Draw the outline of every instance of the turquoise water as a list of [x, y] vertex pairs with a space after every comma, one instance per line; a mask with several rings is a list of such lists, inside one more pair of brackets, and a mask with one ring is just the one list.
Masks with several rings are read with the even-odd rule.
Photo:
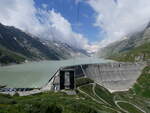
[[50, 79], [56, 72], [60, 67], [70, 66], [83, 64], [87, 64], [102, 63], [113, 62], [109, 60], [108, 60], [93, 58], [78, 58], [76, 59], [65, 60], [59, 61], [47, 61], [33, 62], [22, 64], [8, 66], [2, 67], [0, 67], [0, 85], [5, 85], [10, 88], [39, 88], [46, 84]]

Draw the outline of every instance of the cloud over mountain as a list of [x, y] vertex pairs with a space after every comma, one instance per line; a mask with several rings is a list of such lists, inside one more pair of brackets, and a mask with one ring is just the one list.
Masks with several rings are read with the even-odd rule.
[[[41, 7], [35, 5], [35, 0], [0, 0], [0, 21], [2, 24], [15, 26], [15, 27], [19, 28], [24, 31], [40, 37], [52, 40], [59, 40], [59, 41], [68, 43], [68, 44], [78, 48], [82, 48], [86, 49], [91, 52], [95, 52], [99, 47], [102, 47], [107, 45], [112, 42], [122, 39], [124, 37], [128, 36], [133, 33], [141, 30], [144, 29], [149, 22], [150, 18], [150, 1], [148, 0], [74, 0], [77, 6], [79, 2], [86, 3], [95, 11], [95, 23], [92, 24], [100, 28], [100, 33], [95, 35], [95, 36], [101, 34], [99, 40], [102, 40], [100, 43], [96, 42], [93, 44], [89, 44], [89, 40], [86, 38], [84, 33], [78, 33], [73, 30], [73, 26], [71, 22], [70, 22], [59, 12], [54, 9], [48, 9], [48, 4], [41, 4]], [[89, 31], [91, 33], [92, 35], [92, 30], [91, 32]], [[102, 39], [103, 36], [103, 40]]]
[[149, 22], [150, 20], [150, 0], [87, 0], [86, 2], [93, 8], [96, 13], [95, 22], [95, 24], [93, 25], [97, 26], [105, 32], [105, 36], [104, 40], [102, 40], [100, 44], [104, 46], [108, 44], [117, 40], [119, 40], [126, 36], [127, 36], [135, 32], [137, 32], [144, 29]]
[[40, 37], [43, 38], [54, 40], [58, 40], [69, 44], [73, 46], [78, 48], [82, 48], [86, 49], [90, 51], [91, 46], [87, 43], [89, 43], [86, 37], [85, 37], [81, 34], [77, 33], [73, 31], [71, 23], [66, 19], [58, 12], [54, 11], [54, 9], [50, 10], [48, 10], [46, 5], [44, 4], [43, 3], [42, 8], [37, 8], [35, 5], [35, 1], [33, 0], [0, 0], [0, 22], [6, 25], [9, 25], [14, 26], [21, 29], [22, 30], [32, 34]]

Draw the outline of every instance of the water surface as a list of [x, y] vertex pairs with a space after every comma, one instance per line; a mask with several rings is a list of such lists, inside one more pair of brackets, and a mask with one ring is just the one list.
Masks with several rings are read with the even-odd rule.
[[31, 62], [23, 64], [14, 65], [2, 67], [0, 67], [0, 85], [5, 85], [10, 88], [39, 88], [46, 84], [50, 79], [56, 72], [60, 67], [69, 66], [84, 64], [104, 63], [111, 62], [113, 61], [101, 59], [95, 58], [77, 58], [75, 59], [66, 60], [58, 61], [49, 61]]

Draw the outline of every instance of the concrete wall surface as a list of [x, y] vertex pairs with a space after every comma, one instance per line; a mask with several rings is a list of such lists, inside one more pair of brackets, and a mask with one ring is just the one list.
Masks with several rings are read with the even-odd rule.
[[145, 66], [145, 64], [141, 63], [111, 63], [107, 64], [91, 64], [83, 66], [84, 67], [83, 69], [86, 77], [93, 79], [95, 82], [103, 86], [108, 89], [108, 90], [112, 92], [119, 91], [123, 91], [127, 90], [132, 87], [133, 83], [134, 84], [141, 74], [142, 71]]

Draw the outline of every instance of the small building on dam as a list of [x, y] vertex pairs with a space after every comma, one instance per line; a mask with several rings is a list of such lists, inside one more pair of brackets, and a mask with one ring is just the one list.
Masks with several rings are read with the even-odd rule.
[[75, 87], [75, 70], [71, 68], [69, 69], [64, 69], [60, 70], [58, 75], [56, 76], [54, 76], [54, 78], [53, 82], [52, 87], [54, 91], [66, 89], [72, 89], [72, 91]]
[[[0, 89], [0, 93], [10, 94], [12, 95], [16, 93], [17, 92], [22, 96], [38, 93], [51, 90], [56, 91], [67, 89], [68, 89], [72, 90], [76, 88], [75, 79], [81, 77], [86, 77], [92, 79], [96, 83], [106, 88], [110, 91], [112, 92], [119, 91], [124, 91], [129, 89], [136, 81], [141, 74], [142, 71], [146, 64], [142, 63], [125, 63], [113, 62], [97, 63], [95, 62], [91, 63], [89, 62], [87, 63], [71, 65], [65, 65], [58, 68], [54, 74], [50, 76], [46, 75], [46, 78], [45, 76], [41, 77], [42, 75], [40, 77], [35, 75], [32, 81], [30, 77], [29, 78], [25, 78], [25, 76], [17, 75], [19, 80], [25, 80], [30, 82], [22, 82], [23, 84], [22, 86], [21, 81], [15, 82], [10, 81], [11, 79], [13, 80], [11, 75], [5, 79], [1, 79], [2, 77], [0, 74], [0, 85], [6, 86], [7, 87], [3, 88]], [[33, 87], [36, 85], [38, 87]]]

